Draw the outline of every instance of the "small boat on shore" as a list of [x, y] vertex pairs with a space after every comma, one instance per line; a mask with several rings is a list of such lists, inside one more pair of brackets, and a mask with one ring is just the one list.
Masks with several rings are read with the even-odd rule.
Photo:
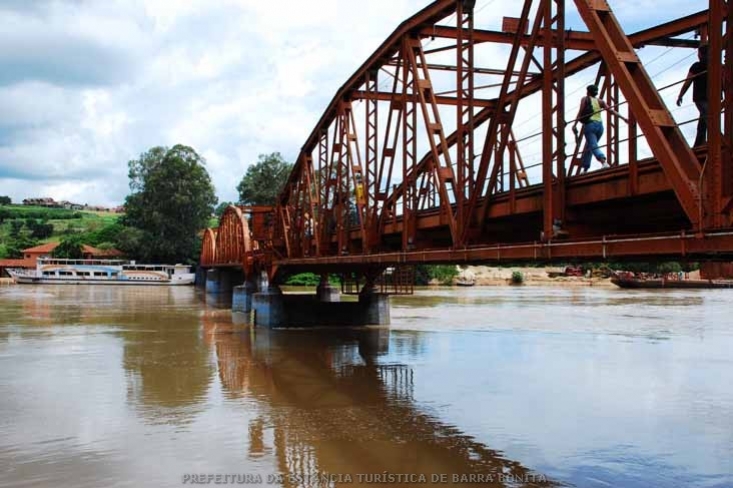
[[638, 276], [632, 273], [618, 273], [609, 280], [615, 285], [621, 288], [632, 289], [664, 289], [668, 288], [681, 289], [704, 289], [727, 288], [733, 288], [733, 280], [715, 279], [688, 279], [676, 273], [671, 273], [660, 276]]
[[547, 271], [548, 278], [571, 277], [580, 277], [584, 276], [583, 268], [578, 267], [574, 267], [568, 266], [562, 271]]
[[8, 269], [8, 273], [17, 284], [83, 284], [106, 285], [149, 285], [166, 286], [189, 285], [194, 283], [195, 275], [188, 266], [179, 264], [173, 265], [151, 264], [137, 264], [133, 261], [115, 260], [38, 258], [35, 269]]
[[476, 282], [474, 273], [469, 270], [462, 270], [459, 274], [454, 282], [455, 286], [467, 287], [474, 286]]
[[475, 279], [469, 278], [458, 278], [455, 282], [456, 286], [468, 287], [476, 285], [475, 284]]

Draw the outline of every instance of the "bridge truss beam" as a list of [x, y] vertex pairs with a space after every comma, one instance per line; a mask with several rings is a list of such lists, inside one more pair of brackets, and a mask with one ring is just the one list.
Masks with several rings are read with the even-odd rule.
[[[627, 35], [606, 0], [524, 0], [516, 17], [505, 17], [501, 31], [478, 28], [472, 0], [437, 0], [400, 25], [336, 94], [305, 143], [270, 218], [268, 236], [257, 241], [270, 262], [282, 265], [366, 262], [387, 264], [422, 252], [454, 257], [463, 252], [477, 260], [497, 258], [493, 250], [483, 254], [475, 249], [573, 249], [600, 250], [587, 240], [621, 239], [620, 235], [634, 235], [628, 243], [656, 242], [651, 235], [684, 235], [684, 240], [730, 229], [733, 204], [733, 125], [730, 90], [723, 90], [733, 82], [729, 0], [710, 0], [710, 9]], [[680, 36], [700, 31], [713, 52], [710, 73], [711, 112], [725, 115], [709, 119], [709, 148], [691, 150], [636, 51], [645, 46], [691, 49], [702, 42]], [[566, 124], [574, 122], [573, 103], [566, 89], [572, 77], [591, 70], [607, 105], [627, 109], [629, 124], [606, 113], [607, 157], [614, 169], [587, 175], [578, 175], [581, 143], [569, 144]], [[518, 136], [517, 115], [531, 113], [540, 124], [538, 133]], [[565, 19], [574, 7], [588, 29], [568, 31]], [[503, 45], [507, 57], [499, 62], [484, 49]], [[544, 251], [538, 257], [553, 259], [564, 254]], [[527, 162], [533, 150], [541, 156], [537, 165]], [[656, 254], [645, 244], [639, 244], [640, 254]], [[586, 251], [576, 251], [576, 256], [591, 257]], [[518, 251], [514, 256], [523, 259], [531, 257]], [[646, 232], [651, 241], [637, 240]], [[729, 240], [716, 239], [725, 249]]]

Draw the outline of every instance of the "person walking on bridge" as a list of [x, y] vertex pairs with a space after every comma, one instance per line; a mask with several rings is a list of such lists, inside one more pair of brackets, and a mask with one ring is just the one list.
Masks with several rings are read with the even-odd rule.
[[599, 88], [595, 85], [589, 85], [586, 89], [588, 95], [582, 98], [577, 117], [572, 128], [573, 132], [578, 136], [577, 125], [580, 121], [583, 125], [583, 133], [586, 139], [586, 144], [583, 151], [581, 159], [581, 164], [583, 172], [587, 172], [590, 167], [593, 155], [600, 162], [602, 167], [605, 167], [606, 161], [606, 155], [599, 149], [598, 142], [603, 134], [604, 129], [601, 114], [602, 110], [607, 110], [611, 113], [616, 115], [628, 123], [627, 119], [611, 108], [602, 100], [597, 98]]
[[707, 46], [700, 46], [698, 49], [698, 61], [692, 64], [685, 80], [681, 88], [677, 101], [677, 106], [682, 106], [683, 98], [691, 84], [693, 87], [693, 100], [700, 114], [698, 121], [696, 137], [694, 147], [702, 146], [706, 143], [708, 110], [707, 89], [707, 64], [708, 58]]

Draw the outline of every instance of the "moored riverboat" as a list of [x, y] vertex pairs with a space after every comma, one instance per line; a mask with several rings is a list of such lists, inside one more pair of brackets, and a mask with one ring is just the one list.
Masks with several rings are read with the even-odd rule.
[[611, 278], [611, 282], [617, 286], [622, 288], [633, 289], [663, 289], [667, 288], [688, 289], [733, 288], [733, 280], [717, 279], [690, 279], [677, 273], [670, 273], [665, 275], [657, 276], [636, 275], [633, 273], [618, 273]]
[[194, 283], [195, 275], [188, 266], [180, 264], [173, 265], [157, 264], [138, 264], [133, 261], [116, 260], [39, 258], [35, 269], [9, 269], [8, 272], [15, 282], [21, 284], [88, 284], [111, 285], [153, 285], [166, 286], [189, 285]]

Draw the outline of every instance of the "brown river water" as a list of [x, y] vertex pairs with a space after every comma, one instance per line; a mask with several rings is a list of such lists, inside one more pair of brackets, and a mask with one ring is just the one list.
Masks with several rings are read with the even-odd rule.
[[422, 486], [733, 487], [733, 290], [630, 291], [605, 288], [509, 287], [423, 290], [411, 297], [393, 297], [391, 327], [266, 330], [253, 327], [192, 288], [49, 286], [0, 286], [0, 487], [123, 487], [212, 485], [311, 487], [340, 486]]

